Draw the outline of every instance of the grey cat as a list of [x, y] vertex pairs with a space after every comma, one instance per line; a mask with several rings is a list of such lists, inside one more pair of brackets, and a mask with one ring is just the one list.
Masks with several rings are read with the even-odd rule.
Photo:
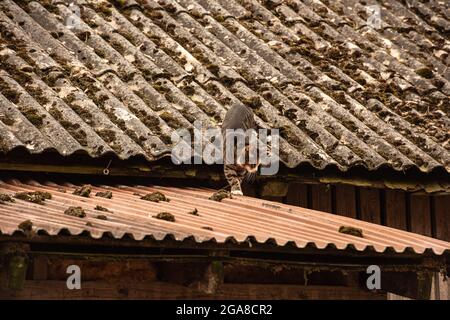
[[[244, 154], [241, 154], [242, 158], [246, 160], [241, 164], [237, 163], [236, 158], [240, 156], [236, 154], [236, 146], [235, 149], [235, 160], [233, 164], [227, 164], [224, 160], [224, 174], [231, 188], [231, 194], [238, 195], [243, 195], [241, 185], [244, 180], [252, 181], [254, 180], [260, 163], [253, 164], [249, 163], [249, 142], [246, 138], [245, 143]], [[222, 126], [222, 133], [224, 144], [224, 151], [225, 159], [226, 155], [225, 147], [226, 143], [226, 129], [241, 129], [245, 131], [249, 129], [257, 130], [258, 127], [254, 118], [254, 114], [252, 109], [242, 104], [235, 104], [226, 113]]]

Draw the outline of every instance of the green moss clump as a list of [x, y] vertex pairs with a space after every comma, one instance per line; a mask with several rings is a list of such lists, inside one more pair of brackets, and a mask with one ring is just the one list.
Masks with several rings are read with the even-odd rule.
[[230, 193], [224, 190], [219, 190], [219, 191], [215, 193], [211, 196], [210, 195], [209, 199], [212, 200], [220, 202], [224, 199], [227, 198], [231, 198], [231, 197]]
[[19, 229], [23, 231], [31, 231], [32, 229], [33, 224], [32, 223], [30, 220], [26, 220], [22, 222], [18, 225], [18, 229]]
[[122, 7], [126, 5], [127, 4], [127, 0], [113, 0], [113, 1], [117, 6]]
[[253, 109], [256, 109], [261, 107], [262, 106], [262, 102], [259, 96], [251, 96], [253, 97], [244, 98], [243, 97], [242, 102], [247, 106]]
[[74, 195], [78, 195], [84, 197], [89, 197], [90, 194], [92, 190], [92, 186], [88, 184], [80, 187], [77, 187], [73, 193]]
[[256, 115], [260, 118], [265, 122], [269, 121], [268, 120], [268, 119], [264, 112], [259, 109], [257, 109], [254, 111], [255, 115]]
[[366, 85], [367, 82], [365, 78], [361, 76], [357, 76], [354, 80], [360, 84], [362, 86]]
[[150, 17], [154, 19], [158, 20], [163, 18], [163, 14], [159, 11], [152, 10], [150, 13]]
[[222, 15], [215, 15], [214, 17], [217, 22], [222, 23], [225, 21], [225, 17]]
[[217, 65], [212, 63], [210, 65], [209, 63], [206, 67], [209, 71], [215, 75], [217, 75], [219, 73], [220, 69], [221, 68]]
[[86, 121], [92, 121], [92, 117], [93, 117], [91, 113], [87, 110], [79, 106], [80, 105], [70, 104], [71, 108], [83, 119]]
[[112, 130], [108, 129], [104, 129], [102, 130], [98, 130], [97, 133], [103, 140], [109, 144], [110, 143], [114, 142], [116, 137], [116, 133]]
[[171, 200], [168, 198], [162, 193], [158, 191], [151, 193], [141, 197], [142, 200], [150, 201], [155, 202], [165, 201], [168, 202]]
[[45, 199], [51, 199], [52, 197], [50, 193], [46, 192], [38, 191], [34, 191], [36, 192], [19, 192], [14, 195], [15, 198], [26, 201], [39, 204], [44, 204]]
[[[4, 96], [13, 103], [16, 104], [20, 101], [19, 100], [21, 93], [16, 91], [16, 90], [10, 88], [9, 84], [7, 84], [4, 80], [0, 79], [0, 91], [3, 96]], [[13, 72], [17, 72], [14, 70], [10, 71]]]
[[96, 205], [94, 209], [94, 210], [106, 212], [111, 212], [110, 210], [102, 206], [98, 205]]
[[183, 91], [184, 95], [185, 94], [189, 96], [191, 96], [195, 94], [195, 87], [191, 85], [186, 85], [180, 89]]
[[173, 222], [175, 222], [175, 218], [173, 214], [166, 212], [161, 212], [154, 216], [153, 216], [154, 218], [168, 221]]
[[177, 128], [180, 127], [180, 123], [178, 119], [177, 119], [170, 113], [166, 111], [160, 114], [160, 118], [164, 120], [169, 126], [173, 128]]
[[0, 193], [0, 204], [6, 202], [15, 202], [15, 201], [11, 196], [11, 195], [6, 194], [2, 193]]
[[133, 111], [136, 115], [141, 121], [143, 123], [156, 134], [160, 134], [161, 133], [160, 122], [159, 118], [155, 116], [146, 113], [146, 112], [142, 110], [134, 109]]
[[163, 7], [167, 12], [172, 13], [172, 14], [177, 12], [177, 10], [176, 6], [171, 3], [166, 3], [168, 4], [163, 5]]
[[302, 141], [290, 127], [286, 125], [282, 126], [279, 130], [281, 136], [288, 142], [292, 145], [297, 147], [301, 146], [303, 142]]
[[339, 228], [339, 232], [342, 233], [359, 237], [363, 238], [363, 233], [362, 229], [349, 226], [340, 226]]
[[340, 104], [344, 105], [348, 105], [349, 103], [346, 99], [345, 93], [343, 91], [339, 91], [335, 93], [334, 92], [333, 98], [334, 96], [334, 100]]
[[416, 70], [415, 69], [416, 74], [417, 74], [422, 77], [425, 78], [429, 79], [433, 77], [434, 75], [433, 71], [429, 68], [425, 67], [424, 68], [420, 68]]
[[21, 111], [28, 120], [34, 125], [39, 128], [40, 127], [43, 125], [43, 118], [46, 116], [38, 114], [36, 110], [34, 109], [28, 108], [30, 109], [22, 109]]
[[83, 218], [87, 215], [86, 214], [84, 210], [80, 207], [78, 207], [72, 206], [70, 207], [64, 211], [64, 214], [76, 217]]
[[112, 192], [110, 191], [105, 191], [103, 192], [98, 192], [94, 195], [96, 196], [99, 197], [108, 198], [106, 199], [111, 199], [112, 197]]

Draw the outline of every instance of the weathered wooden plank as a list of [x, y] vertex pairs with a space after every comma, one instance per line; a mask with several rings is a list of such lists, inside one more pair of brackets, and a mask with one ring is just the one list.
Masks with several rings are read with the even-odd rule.
[[434, 196], [434, 201], [435, 219], [436, 223], [435, 227], [436, 233], [436, 237], [446, 241], [450, 241], [450, 194], [443, 195], [438, 195]]
[[405, 192], [401, 190], [389, 190], [389, 189], [385, 191], [386, 193], [386, 225], [390, 227], [399, 229], [403, 230], [407, 230], [407, 227], [406, 198]]
[[312, 209], [331, 213], [332, 211], [332, 196], [331, 185], [318, 184], [317, 185], [313, 185], [311, 186], [312, 198]]
[[359, 288], [339, 286], [310, 286], [279, 284], [234, 284], [228, 283], [221, 285], [214, 294], [207, 294], [191, 287], [164, 282], [151, 282], [143, 281], [135, 282], [91, 281], [82, 282], [80, 290], [68, 290], [65, 281], [39, 281], [27, 280], [23, 290], [5, 293], [0, 293], [0, 298], [5, 299], [271, 299], [323, 299], [346, 300], [350, 299], [381, 300], [386, 299], [386, 294], [367, 291]]
[[362, 220], [374, 223], [381, 224], [381, 218], [380, 197], [379, 190], [370, 188], [360, 188], [360, 212]]
[[307, 185], [305, 184], [297, 183], [293, 183], [289, 185], [289, 187], [286, 199], [287, 204], [294, 205], [306, 208], [308, 207], [308, 202]]
[[357, 218], [356, 212], [355, 187], [348, 185], [336, 185], [336, 212], [338, 215], [347, 216], [353, 218]]
[[36, 280], [46, 280], [48, 277], [48, 259], [45, 257], [34, 257], [32, 261], [33, 279]]
[[431, 272], [381, 272], [381, 283], [382, 289], [388, 292], [393, 293], [400, 296], [415, 299], [420, 299], [427, 300], [431, 297], [433, 273]]
[[428, 236], [432, 236], [431, 220], [430, 205], [430, 200], [428, 195], [424, 194], [411, 194], [410, 201], [410, 210], [411, 232], [417, 233]]

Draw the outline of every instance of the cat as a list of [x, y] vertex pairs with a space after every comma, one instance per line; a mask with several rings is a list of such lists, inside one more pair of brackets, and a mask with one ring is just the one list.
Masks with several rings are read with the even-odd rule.
[[[241, 185], [244, 180], [252, 183], [255, 178], [260, 164], [258, 160], [255, 164], [249, 162], [250, 147], [248, 136], [245, 140], [245, 146], [241, 152], [241, 154], [237, 154], [236, 145], [234, 148], [235, 160], [232, 164], [225, 161], [226, 155], [226, 129], [242, 129], [244, 132], [250, 129], [257, 131], [258, 127], [254, 117], [254, 114], [252, 109], [242, 104], [234, 104], [226, 113], [222, 126], [222, 135], [224, 143], [224, 175], [231, 189], [231, 194], [236, 195], [243, 195]], [[236, 160], [240, 157], [245, 160], [241, 164]]]

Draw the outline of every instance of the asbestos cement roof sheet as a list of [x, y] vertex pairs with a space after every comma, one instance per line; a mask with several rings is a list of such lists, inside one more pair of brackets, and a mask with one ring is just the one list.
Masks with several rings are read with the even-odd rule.
[[[33, 154], [51, 151], [64, 155], [86, 153], [93, 157], [114, 153], [120, 160], [142, 155], [149, 161], [155, 160], [155, 151], [167, 148], [173, 129], [192, 127], [194, 120], [201, 120], [206, 127], [219, 127], [232, 103], [243, 103], [253, 108], [259, 127], [279, 128], [281, 133], [281, 162], [292, 168], [307, 162], [319, 170], [332, 165], [343, 171], [355, 166], [362, 166], [370, 170], [385, 166], [400, 170], [415, 168], [427, 173], [438, 168], [450, 171], [450, 132], [449, 128], [450, 64], [450, 20], [448, 3], [444, 1], [361, 1], [351, 0], [325, 1], [231, 0], [119, 1], [78, 0], [69, 5], [64, 1], [24, 1], [2, 0], [0, 7], [0, 154], [22, 148]], [[369, 5], [378, 5], [382, 17], [380, 29], [369, 26]]]

